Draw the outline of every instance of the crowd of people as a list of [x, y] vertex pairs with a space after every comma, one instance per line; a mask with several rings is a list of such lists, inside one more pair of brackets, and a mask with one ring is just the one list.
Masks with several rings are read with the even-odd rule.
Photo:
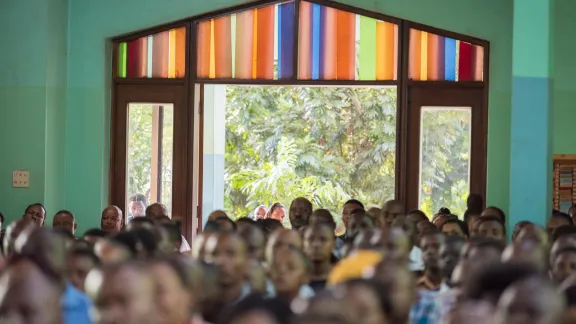
[[[256, 207], [252, 216], [233, 219], [223, 211], [214, 211], [189, 246], [163, 204], [152, 204], [126, 222], [122, 210], [115, 206], [106, 207], [101, 214], [101, 227], [76, 235], [77, 222], [72, 211], [59, 211], [53, 216], [51, 226], [45, 209], [40, 203], [28, 206], [21, 217], [8, 226], [3, 238], [0, 279], [0, 323], [66, 323], [255, 324], [327, 324], [532, 323], [537, 324], [576, 323], [576, 228], [572, 213], [552, 211], [545, 227], [526, 221], [520, 222], [507, 234], [505, 213], [497, 207], [484, 208], [481, 196], [471, 195], [467, 200], [468, 209], [460, 219], [444, 207], [434, 215], [425, 215], [421, 210], [405, 211], [403, 202], [389, 200], [380, 208], [367, 208], [358, 200], [344, 202], [341, 217], [346, 232], [337, 236], [335, 216], [325, 209], [318, 209], [306, 198], [296, 198], [287, 209], [281, 204]], [[289, 222], [289, 229], [282, 226], [285, 216]]]

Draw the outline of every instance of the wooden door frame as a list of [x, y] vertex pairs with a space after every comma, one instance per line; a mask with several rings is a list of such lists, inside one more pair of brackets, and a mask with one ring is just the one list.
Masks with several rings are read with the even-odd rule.
[[187, 105], [187, 90], [184, 84], [149, 85], [145, 84], [116, 84], [114, 95], [115, 99], [111, 125], [112, 135], [110, 165], [110, 203], [119, 207], [127, 214], [125, 209], [126, 203], [127, 156], [128, 103], [170, 103], [174, 105], [173, 154], [172, 201], [172, 210], [173, 220], [182, 221], [184, 227], [187, 220], [187, 192], [188, 182], [186, 177], [188, 142], [187, 136], [189, 111]]
[[421, 106], [471, 107], [472, 111], [471, 149], [470, 164], [470, 193], [479, 194], [485, 198], [486, 188], [487, 140], [486, 136], [487, 124], [485, 109], [486, 105], [485, 98], [485, 91], [483, 87], [461, 87], [456, 84], [452, 86], [437, 87], [423, 86], [411, 86], [408, 91], [407, 120], [407, 130], [405, 134], [407, 142], [407, 165], [405, 203], [408, 210], [419, 209], [420, 139]]

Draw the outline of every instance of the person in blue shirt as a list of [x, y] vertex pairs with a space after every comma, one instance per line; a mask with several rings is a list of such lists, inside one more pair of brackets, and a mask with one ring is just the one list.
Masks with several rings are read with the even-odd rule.
[[46, 271], [56, 278], [62, 288], [63, 292], [61, 300], [63, 323], [68, 324], [88, 324], [92, 323], [89, 314], [92, 304], [91, 300], [82, 292], [75, 288], [67, 279], [67, 252], [66, 247], [69, 239], [60, 232], [45, 228], [40, 228], [31, 232], [25, 241], [21, 251], [22, 255], [32, 257], [45, 266], [47, 270]]

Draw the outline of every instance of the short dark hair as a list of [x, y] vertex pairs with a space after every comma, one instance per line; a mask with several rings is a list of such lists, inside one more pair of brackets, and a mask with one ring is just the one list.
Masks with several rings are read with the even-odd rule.
[[497, 253], [502, 253], [506, 247], [506, 244], [502, 241], [491, 238], [485, 237], [473, 237], [475, 238], [471, 238], [468, 242], [476, 248], [481, 249], [493, 249], [497, 251], [499, 252]]
[[220, 223], [219, 223], [214, 220], [211, 220], [207, 221], [203, 228], [203, 232], [218, 233], [221, 231], [221, 227]]
[[467, 209], [464, 213], [463, 216], [463, 220], [468, 224], [471, 216], [474, 215], [480, 216], [481, 215], [481, 211]]
[[361, 209], [365, 209], [365, 207], [362, 202], [358, 201], [360, 200], [353, 199], [351, 199], [347, 201], [344, 204], [344, 205], [353, 204], [357, 205], [361, 207]]
[[381, 311], [389, 318], [393, 315], [393, 303], [392, 290], [390, 286], [383, 283], [379, 281], [372, 279], [352, 279], [341, 284], [346, 287], [352, 287], [359, 286], [367, 288], [371, 290], [378, 299], [378, 304]]
[[559, 212], [554, 212], [551, 217], [551, 218], [555, 217], [562, 218], [567, 222], [568, 222], [568, 225], [572, 225], [573, 223], [572, 219], [568, 214], [561, 212], [557, 211]]
[[293, 315], [293, 313], [289, 304], [279, 299], [274, 298], [270, 299], [260, 294], [251, 294], [242, 299], [226, 312], [219, 322], [221, 324], [228, 324], [233, 323], [235, 319], [255, 311], [259, 312], [263, 312], [267, 314], [280, 324], [287, 324], [291, 322]]
[[494, 303], [498, 300], [507, 287], [518, 281], [531, 277], [540, 275], [539, 269], [530, 263], [518, 262], [511, 262], [507, 263], [499, 263], [486, 267], [482, 268], [471, 277], [464, 285], [462, 292], [462, 297], [467, 300], [477, 300], [488, 299]]
[[147, 200], [145, 195], [137, 193], [138, 194], [134, 194], [130, 196], [129, 195], [128, 202], [144, 202], [142, 203], [146, 206], [148, 206]]
[[333, 231], [335, 230], [337, 226], [335, 221], [330, 211], [326, 209], [317, 209], [312, 212], [311, 216], [319, 217], [317, 218], [321, 219], [320, 222], [328, 224], [331, 226]]
[[130, 221], [131, 224], [147, 224], [153, 226], [155, 226], [156, 225], [154, 221], [154, 220], [149, 217], [133, 217]]
[[469, 195], [466, 202], [467, 208], [467, 210], [470, 210], [471, 212], [480, 214], [481, 213], [483, 204], [484, 204], [482, 196], [477, 194], [469, 194]]
[[409, 211], [406, 215], [410, 215], [413, 214], [418, 216], [419, 219], [420, 217], [420, 221], [429, 221], [429, 220], [426, 214], [422, 211], [418, 209], [413, 210]]
[[555, 261], [556, 257], [557, 259], [559, 255], [563, 253], [572, 253], [576, 254], [576, 247], [568, 246], [569, 247], [565, 247], [555, 252], [553, 256], [552, 254], [552, 261]]
[[107, 235], [107, 233], [102, 230], [97, 228], [93, 228], [86, 231], [84, 233], [82, 237], [89, 236], [102, 237], [106, 237]]
[[86, 257], [90, 259], [94, 262], [95, 266], [100, 264], [100, 260], [98, 257], [91, 248], [86, 247], [82, 246], [78, 246], [72, 248], [69, 253], [69, 256], [74, 257]]
[[293, 204], [297, 201], [301, 201], [305, 202], [305, 203], [310, 210], [311, 212], [313, 209], [313, 205], [311, 201], [306, 198], [302, 197], [298, 197], [292, 201], [290, 205], [290, 209], [292, 208]]
[[230, 223], [234, 231], [237, 229], [237, 225], [233, 220], [226, 216], [220, 216], [213, 220], [216, 222], [221, 221], [222, 221]]
[[241, 217], [235, 220], [237, 224], [244, 223], [251, 225], [255, 225], [257, 224], [255, 220], [254, 220], [249, 217]]
[[504, 233], [506, 233], [506, 228], [504, 222], [499, 216], [493, 215], [486, 215], [488, 216], [483, 216], [479, 217], [477, 221], [475, 223], [475, 227], [477, 228], [481, 226], [481, 224], [485, 223], [486, 222], [492, 221], [496, 222], [500, 224], [502, 228]]
[[54, 214], [55, 216], [59, 214], [65, 214], [69, 215], [74, 219], [75, 219], [75, 215], [71, 212], [67, 210], [60, 210]]
[[278, 229], [284, 228], [281, 222], [275, 219], [260, 219], [256, 221], [257, 223], [265, 234], [267, 236], [271, 234], [273, 232]]
[[179, 226], [176, 224], [171, 222], [169, 223], [166, 222], [159, 225], [161, 227], [165, 229], [168, 234], [169, 241], [173, 244], [176, 245], [179, 241], [180, 243], [182, 242], [182, 238]]
[[498, 207], [494, 206], [490, 206], [485, 209], [492, 209], [496, 211], [496, 215], [494, 216], [497, 216], [501, 218], [502, 223], [506, 222], [506, 216], [503, 210]]
[[42, 205], [44, 204], [39, 203], [35, 203], [30, 205], [25, 209], [25, 213], [32, 207], [37, 206], [41, 207], [46, 215], [46, 210], [44, 206]]
[[554, 242], [560, 238], [560, 237], [567, 236], [575, 236], [576, 238], [576, 226], [574, 225], [561, 225], [554, 230], [552, 234], [552, 241]]
[[469, 232], [468, 227], [466, 223], [458, 219], [451, 218], [447, 220], [440, 226], [440, 230], [442, 231], [443, 227], [447, 224], [457, 224], [462, 231], [465, 235], [465, 236], [469, 236]]
[[5, 218], [3, 214], [0, 212], [0, 222], [3, 224], [5, 222]]

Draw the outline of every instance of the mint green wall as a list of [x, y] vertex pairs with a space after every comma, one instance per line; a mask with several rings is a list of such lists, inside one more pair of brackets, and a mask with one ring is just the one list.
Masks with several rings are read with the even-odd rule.
[[[11, 50], [3, 51], [0, 64], [0, 147], [2, 154], [0, 161], [0, 209], [14, 218], [20, 215], [24, 206], [31, 202], [45, 201], [50, 215], [63, 206], [75, 212], [79, 221], [79, 231], [98, 226], [100, 211], [108, 202], [110, 80], [110, 45], [108, 39], [117, 35], [245, 2], [238, 0], [220, 0], [206, 1], [184, 0], [159, 1], [155, 0], [105, 0], [97, 1], [69, 0], [67, 22], [65, 18], [66, 0], [5, 0], [0, 15], [0, 45]], [[508, 0], [377, 0], [345, 0], [347, 4], [407, 19], [491, 41], [488, 153], [488, 203], [498, 205], [507, 210], [509, 198], [509, 175], [512, 1]], [[20, 168], [31, 170], [31, 187], [27, 189], [11, 189], [11, 170]], [[558, 145], [555, 141], [555, 148], [569, 149], [571, 143]], [[32, 20], [36, 24], [20, 24], [25, 20]], [[561, 94], [567, 98], [570, 93], [557, 92], [557, 98]], [[66, 45], [66, 22], [69, 30]], [[64, 97], [64, 83], [68, 89]], [[63, 57], [67, 54], [67, 67]], [[569, 122], [562, 119], [566, 128]]]
[[[0, 13], [0, 80], [0, 208], [9, 221], [20, 216], [28, 204], [39, 202], [45, 203], [50, 211], [64, 207], [64, 184], [65, 114], [66, 106], [65, 95], [66, 73], [67, 11], [67, 0], [7, 0], [2, 2]], [[23, 189], [13, 189], [11, 183], [13, 169], [30, 170], [30, 187]]]
[[576, 135], [574, 131], [576, 120], [576, 64], [573, 63], [576, 56], [576, 45], [574, 42], [574, 35], [573, 31], [576, 30], [576, 21], [571, 14], [576, 11], [576, 2], [569, 0], [558, 0], [556, 4], [555, 13], [555, 35], [554, 42], [555, 50], [553, 94], [553, 129], [554, 133], [553, 142], [553, 154], [576, 154]]

